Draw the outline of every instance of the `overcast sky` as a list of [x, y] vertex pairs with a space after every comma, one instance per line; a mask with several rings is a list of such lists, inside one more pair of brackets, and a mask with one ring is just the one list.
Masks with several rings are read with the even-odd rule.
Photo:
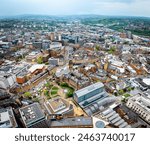
[[135, 16], [146, 16], [150, 17], [150, 0], [0, 0], [0, 15], [2, 16], [28, 14], [36, 14], [57, 15], [69, 15], [78, 14], [76, 15], [83, 14], [89, 14], [110, 15], [114, 15]]

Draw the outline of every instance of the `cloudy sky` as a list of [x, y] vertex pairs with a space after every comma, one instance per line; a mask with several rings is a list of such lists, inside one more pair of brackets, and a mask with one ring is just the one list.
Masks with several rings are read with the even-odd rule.
[[89, 14], [110, 15], [114, 15], [135, 16], [145, 16], [150, 17], [150, 0], [0, 0], [0, 15], [3, 16], [13, 15], [30, 14], [36, 14], [57, 15], [69, 15], [78, 14], [76, 15], [83, 14]]

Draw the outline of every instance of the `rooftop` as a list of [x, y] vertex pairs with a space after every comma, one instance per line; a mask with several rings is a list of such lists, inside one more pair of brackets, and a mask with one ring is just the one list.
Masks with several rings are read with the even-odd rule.
[[37, 103], [35, 103], [24, 107], [19, 110], [22, 117], [23, 121], [24, 122], [26, 126], [31, 126], [29, 125], [35, 122], [40, 120], [41, 119], [45, 118], [45, 116], [41, 109], [39, 104]]
[[51, 127], [79, 127], [82, 126], [80, 127], [85, 126], [93, 126], [93, 122], [91, 117], [76, 117], [74, 118], [68, 118], [56, 121], [52, 121], [51, 123]]
[[12, 108], [10, 107], [11, 108], [0, 109], [0, 128], [14, 128], [18, 126], [15, 119]]
[[32, 73], [38, 69], [44, 69], [42, 68], [46, 65], [42, 64], [36, 64], [34, 65], [28, 70]]
[[101, 88], [105, 86], [101, 83], [99, 82], [94, 84], [93, 84], [89, 86], [79, 90], [74, 93], [79, 97], [89, 93], [99, 88]]

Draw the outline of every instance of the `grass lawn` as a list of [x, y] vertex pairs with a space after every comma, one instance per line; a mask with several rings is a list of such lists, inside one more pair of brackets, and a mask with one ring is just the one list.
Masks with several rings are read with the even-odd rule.
[[51, 91], [51, 95], [56, 95], [57, 93], [57, 91]]
[[66, 94], [67, 98], [72, 97], [74, 92], [74, 89], [71, 87], [66, 83], [63, 83], [59, 85], [64, 89], [67, 89], [67, 93]]
[[126, 98], [130, 97], [130, 94], [124, 94], [125, 99]]
[[59, 88], [55, 86], [51, 89], [54, 90], [58, 91], [59, 89]]
[[57, 95], [59, 88], [55, 86], [51, 89], [51, 94], [52, 96]]

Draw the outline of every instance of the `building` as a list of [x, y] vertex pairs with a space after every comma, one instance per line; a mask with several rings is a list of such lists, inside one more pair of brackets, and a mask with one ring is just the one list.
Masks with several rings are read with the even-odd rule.
[[55, 72], [56, 77], [60, 77], [64, 75], [69, 73], [70, 72], [69, 67], [70, 66], [65, 65], [67, 66], [60, 67], [56, 70], [56, 74]]
[[106, 92], [104, 88], [104, 85], [102, 83], [98, 82], [98, 83], [90, 85], [90, 86], [84, 88], [79, 90], [74, 93], [74, 100], [83, 108], [86, 113], [90, 116], [95, 113], [99, 111], [103, 108], [104, 108], [104, 106], [108, 105], [116, 101], [116, 98], [114, 97], [109, 97], [109, 96]]
[[79, 71], [72, 71], [68, 74], [64, 75], [63, 80], [63, 81], [67, 83], [74, 88], [79, 89], [83, 88], [89, 85], [90, 85], [91, 82], [90, 82], [89, 78], [84, 75], [83, 74], [78, 72]]
[[49, 64], [52, 65], [57, 66], [59, 63], [59, 58], [54, 58], [52, 57], [48, 59]]
[[55, 33], [50, 33], [50, 40], [53, 41], [55, 40]]
[[50, 123], [50, 127], [53, 128], [93, 128], [93, 122], [92, 117], [76, 117], [72, 118], [67, 118], [59, 120], [51, 121]]
[[139, 87], [142, 91], [146, 91], [146, 90], [150, 89], [150, 78], [136, 78], [134, 81]]
[[37, 74], [43, 72], [45, 68], [45, 65], [43, 64], [36, 64], [32, 65], [29, 69], [29, 72], [32, 74]]
[[105, 118], [109, 123], [110, 124], [115, 126], [119, 128], [131, 128], [131, 127], [117, 112], [112, 108], [110, 107], [106, 109], [101, 113], [102, 118]]
[[0, 128], [14, 128], [18, 127], [16, 120], [14, 116], [14, 115], [13, 111], [11, 107], [7, 108], [4, 108], [0, 109]]
[[73, 116], [74, 112], [73, 107], [74, 106], [67, 101], [66, 100], [59, 97], [55, 98], [50, 100], [45, 103], [44, 104], [44, 105], [47, 110], [50, 116], [51, 115], [56, 115], [69, 116]]
[[57, 49], [62, 47], [62, 43], [58, 42], [52, 42], [50, 45], [50, 49], [54, 49], [55, 50], [56, 49], [57, 51]]
[[42, 49], [42, 42], [33, 42], [33, 47], [37, 49]]
[[145, 94], [140, 94], [140, 93], [131, 98], [129, 98], [127, 104], [126, 102], [127, 107], [128, 107], [134, 111], [136, 113], [142, 118], [149, 123], [150, 123], [150, 95], [149, 93]]
[[21, 117], [21, 121], [22, 119], [23, 125], [27, 128], [47, 128], [48, 126], [45, 118], [45, 114], [42, 111], [40, 105], [37, 103], [35, 103], [24, 107], [20, 109], [19, 110]]
[[36, 62], [38, 58], [43, 56], [44, 55], [40, 52], [38, 51], [34, 51], [32, 52], [28, 55], [26, 57], [26, 61], [29, 62]]
[[16, 77], [23, 72], [25, 72], [29, 67], [29, 65], [25, 64], [18, 64], [20, 65], [12, 64], [8, 64], [10, 65], [2, 66], [0, 69], [0, 88], [4, 89], [8, 89], [14, 86], [17, 81]]

